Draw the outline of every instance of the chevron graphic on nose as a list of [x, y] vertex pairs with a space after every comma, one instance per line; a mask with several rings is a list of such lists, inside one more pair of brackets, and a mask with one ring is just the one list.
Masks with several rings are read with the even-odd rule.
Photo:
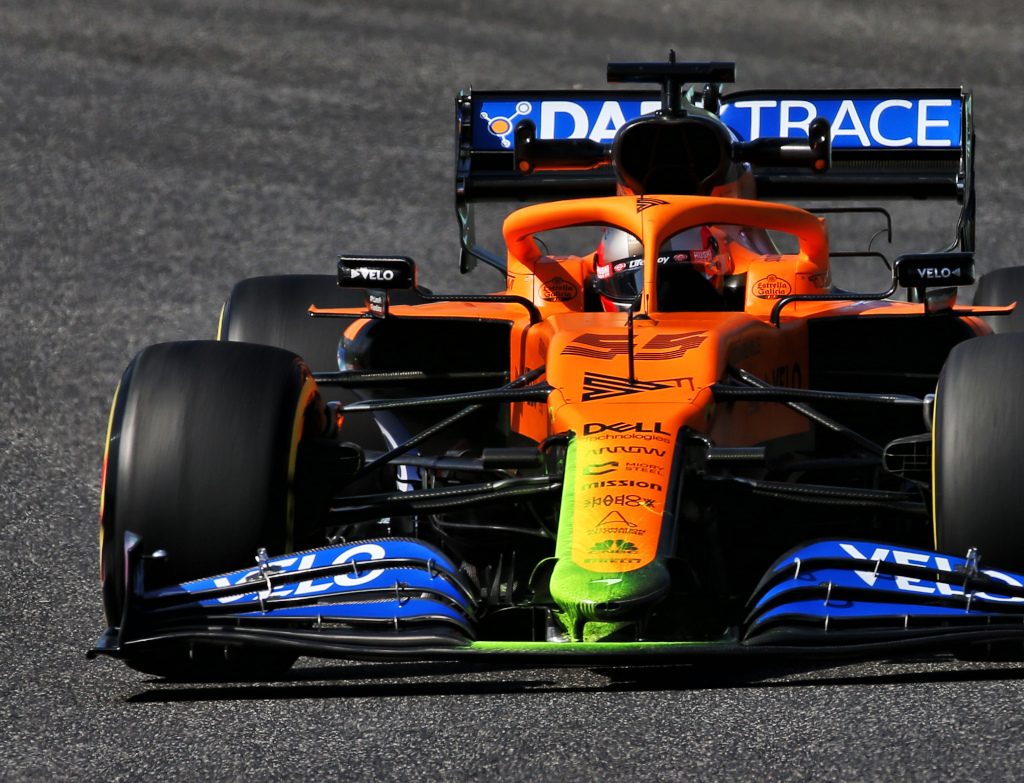
[[589, 401], [627, 395], [645, 391], [654, 391], [662, 389], [672, 388], [669, 384], [651, 381], [635, 381], [631, 383], [628, 379], [614, 376], [591, 372], [586, 372], [584, 376], [582, 401]]

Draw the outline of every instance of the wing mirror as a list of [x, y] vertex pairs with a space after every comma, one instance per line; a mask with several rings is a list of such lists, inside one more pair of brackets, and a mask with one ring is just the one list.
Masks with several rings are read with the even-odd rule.
[[894, 263], [894, 270], [898, 285], [905, 288], [919, 289], [933, 287], [964, 286], [973, 284], [975, 280], [975, 267], [973, 253], [967, 252], [944, 252], [942, 253], [908, 254], [899, 256]]
[[389, 304], [388, 291], [414, 289], [417, 284], [417, 275], [415, 262], [411, 258], [400, 256], [357, 256], [341, 255], [338, 261], [338, 286], [344, 288], [361, 288], [366, 290], [366, 308], [373, 317], [385, 318], [388, 314]]
[[956, 302], [957, 287], [971, 285], [975, 280], [975, 266], [973, 252], [942, 252], [940, 253], [910, 254], [898, 256], [893, 265], [895, 284], [912, 290], [911, 301], [923, 302], [927, 312], [935, 313], [952, 309]]

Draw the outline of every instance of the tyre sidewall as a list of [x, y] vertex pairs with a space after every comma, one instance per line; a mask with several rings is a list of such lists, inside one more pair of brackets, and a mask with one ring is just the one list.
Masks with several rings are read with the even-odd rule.
[[963, 557], [968, 549], [975, 546], [988, 563], [1013, 570], [1024, 570], [1024, 527], [1018, 519], [1024, 504], [1024, 483], [1019, 475], [1024, 461], [1024, 395], [1024, 334], [1002, 334], [973, 339], [957, 345], [950, 354], [940, 376], [936, 395], [933, 440], [933, 489], [936, 550]]

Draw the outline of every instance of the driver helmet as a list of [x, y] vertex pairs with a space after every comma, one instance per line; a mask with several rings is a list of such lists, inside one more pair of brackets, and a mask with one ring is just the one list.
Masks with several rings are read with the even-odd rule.
[[[595, 269], [598, 291], [603, 309], [610, 312], [625, 311], [635, 302], [643, 286], [643, 247], [641, 242], [631, 234], [621, 229], [608, 227], [604, 232], [595, 257]], [[660, 249], [657, 261], [667, 269], [676, 265], [685, 265], [692, 269], [711, 285], [718, 294], [722, 293], [726, 276], [732, 273], [733, 265], [730, 256], [720, 250], [719, 242], [708, 226], [698, 226], [681, 232], [670, 238]]]

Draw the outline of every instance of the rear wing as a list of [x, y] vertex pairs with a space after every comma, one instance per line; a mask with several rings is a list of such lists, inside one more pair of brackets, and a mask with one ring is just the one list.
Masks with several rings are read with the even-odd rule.
[[769, 197], [936, 198], [963, 199], [970, 174], [972, 153], [971, 96], [959, 89], [898, 90], [743, 91], [723, 96], [719, 116], [742, 140], [765, 136], [806, 137], [809, 121], [820, 115], [831, 121], [832, 167], [822, 174], [791, 170], [761, 169], [754, 172], [760, 194]]
[[[971, 94], [962, 89], [795, 90], [749, 90], [718, 96], [713, 93], [695, 94], [695, 104], [716, 112], [740, 142], [772, 137], [806, 139], [811, 121], [822, 116], [831, 124], [832, 166], [825, 172], [766, 166], [752, 166], [759, 195], [769, 198], [954, 199], [962, 205], [955, 244], [963, 251], [973, 250], [975, 201], [973, 175], [974, 138]], [[597, 90], [593, 91], [518, 91], [462, 92], [457, 99], [456, 208], [462, 236], [462, 271], [469, 271], [477, 258], [504, 270], [504, 261], [475, 245], [471, 205], [476, 202], [544, 200], [614, 195], [617, 180], [611, 166], [600, 162], [588, 171], [517, 171], [514, 149], [515, 128], [525, 119], [534, 123], [539, 139], [583, 139], [610, 146], [618, 129], [631, 119], [660, 110], [662, 105], [660, 92], [636, 90]]]

